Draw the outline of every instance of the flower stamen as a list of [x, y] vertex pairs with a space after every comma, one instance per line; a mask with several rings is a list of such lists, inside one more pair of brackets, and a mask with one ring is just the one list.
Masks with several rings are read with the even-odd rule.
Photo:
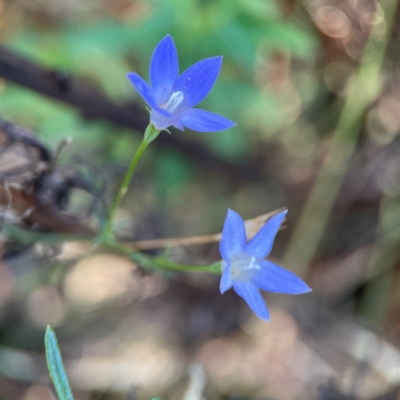
[[256, 257], [243, 253], [238, 253], [233, 255], [231, 259], [231, 268], [232, 278], [237, 280], [246, 281], [250, 280], [253, 274], [254, 270], [260, 269], [260, 265], [257, 262]]
[[178, 92], [180, 91], [176, 92], [173, 92], [167, 103], [163, 107], [165, 110], [171, 113], [173, 113], [179, 106], [182, 102], [184, 98], [184, 96], [183, 92]]

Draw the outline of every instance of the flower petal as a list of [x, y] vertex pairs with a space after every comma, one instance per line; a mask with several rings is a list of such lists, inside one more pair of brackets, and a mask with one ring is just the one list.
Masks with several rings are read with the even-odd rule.
[[303, 280], [292, 272], [285, 269], [267, 260], [263, 260], [261, 263], [261, 268], [255, 271], [251, 281], [261, 289], [264, 290], [277, 293], [294, 294], [301, 294], [309, 292], [312, 290]]
[[173, 124], [173, 126], [179, 130], [184, 131], [184, 127], [180, 120], [177, 118], [176, 118]]
[[171, 114], [166, 111], [159, 108], [156, 102], [154, 95], [149, 86], [145, 80], [135, 73], [127, 73], [127, 77], [146, 103], [153, 109], [157, 110], [157, 111], [166, 116], [171, 116]]
[[174, 85], [179, 73], [178, 58], [177, 52], [172, 36], [168, 35], [160, 41], [154, 50], [150, 65], [150, 80], [154, 95], [158, 105], [160, 106], [167, 102], [172, 92]]
[[222, 294], [231, 288], [233, 283], [232, 281], [231, 274], [231, 270], [230, 263], [228, 262], [223, 270], [220, 283], [220, 290], [221, 294]]
[[287, 213], [287, 209], [269, 219], [265, 224], [259, 231], [250, 241], [245, 248], [245, 252], [248, 254], [253, 255], [257, 258], [264, 258], [269, 255], [271, 251], [275, 237]]
[[195, 131], [202, 132], [214, 132], [223, 130], [227, 129], [236, 125], [235, 123], [224, 117], [204, 110], [191, 108], [184, 113], [184, 114], [180, 119], [184, 126]]
[[171, 126], [175, 126], [179, 129], [183, 130], [183, 127], [177, 117], [172, 114], [164, 115], [164, 111], [162, 114], [159, 110], [152, 109], [150, 115], [150, 121], [154, 126], [157, 130], [161, 131], [166, 129]]
[[246, 301], [249, 306], [256, 315], [263, 320], [268, 321], [270, 320], [270, 316], [269, 311], [259, 290], [253, 283], [249, 282], [234, 282], [233, 287], [236, 293]]
[[242, 219], [239, 214], [232, 210], [228, 209], [228, 212], [225, 220], [220, 243], [220, 251], [221, 255], [224, 260], [228, 261], [231, 256], [236, 253], [242, 252], [246, 244], [246, 235], [244, 223]]
[[203, 100], [208, 94], [217, 79], [222, 63], [222, 57], [214, 57], [199, 61], [187, 69], [178, 79], [174, 87], [174, 91], [178, 91], [184, 93], [185, 100], [184, 101], [184, 105], [188, 108], [195, 106]]

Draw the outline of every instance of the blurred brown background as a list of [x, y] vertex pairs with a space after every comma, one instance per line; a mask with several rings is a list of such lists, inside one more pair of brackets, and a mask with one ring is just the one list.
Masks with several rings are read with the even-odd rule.
[[[372, 0], [68, 0], [0, 0], [0, 116], [38, 136], [1, 121], [1, 224], [16, 224], [37, 232], [90, 234], [98, 228], [97, 220], [112, 197], [147, 123], [146, 109], [124, 75], [134, 70], [146, 78], [152, 51], [161, 38], [171, 33], [178, 48], [181, 71], [200, 59], [221, 54], [225, 57], [220, 77], [202, 107], [227, 116], [238, 124], [235, 129], [208, 135], [191, 132], [162, 133], [140, 163], [131, 188], [117, 215], [117, 228], [122, 239], [137, 240], [205, 235], [220, 232], [228, 206], [248, 220], [281, 207], [290, 209], [284, 230], [279, 233], [271, 258], [305, 278], [314, 291], [304, 296], [264, 295], [271, 310], [271, 323], [262, 323], [232, 291], [220, 296], [218, 276], [203, 274], [149, 273], [121, 256], [99, 251], [92, 255], [84, 244], [36, 243], [17, 237], [2, 236], [3, 261], [0, 265], [0, 399], [44, 400], [54, 398], [45, 366], [43, 337], [46, 325], [51, 324], [58, 336], [76, 400], [143, 399], [159, 396], [164, 400], [237, 399], [400, 399], [400, 299], [399, 295], [400, 225], [400, 58], [399, 17], [394, 0], [379, 3]], [[168, 257], [184, 264], [207, 264], [220, 259], [216, 242], [197, 246], [170, 248]], [[58, 146], [68, 136], [73, 140], [50, 165]], [[46, 181], [37, 178], [52, 166]]]

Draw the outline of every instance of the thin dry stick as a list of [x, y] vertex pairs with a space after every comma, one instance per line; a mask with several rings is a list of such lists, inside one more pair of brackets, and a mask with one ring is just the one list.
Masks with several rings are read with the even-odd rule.
[[[163, 239], [148, 240], [131, 242], [127, 244], [137, 250], [146, 250], [160, 248], [195, 245], [211, 243], [220, 241], [221, 237], [221, 232], [216, 234], [181, 238]], [[282, 208], [245, 221], [246, 233], [248, 239], [252, 238], [264, 224], [270, 218], [286, 208]]]
[[127, 244], [136, 250], [147, 250], [159, 248], [165, 248], [183, 246], [195, 245], [211, 243], [219, 241], [221, 237], [221, 233], [216, 234], [201, 236], [186, 237], [182, 238], [160, 239], [137, 241]]

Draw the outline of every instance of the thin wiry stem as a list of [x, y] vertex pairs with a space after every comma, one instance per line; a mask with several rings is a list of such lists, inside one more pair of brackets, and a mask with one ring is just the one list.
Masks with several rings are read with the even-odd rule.
[[[113, 241], [97, 243], [104, 246], [108, 250], [117, 252], [124, 255], [146, 268], [153, 269], [163, 269], [186, 272], [207, 272], [220, 274], [221, 270], [220, 266], [221, 261], [216, 262], [209, 265], [200, 266], [184, 265], [169, 261], [164, 257], [152, 257], [137, 250], [147, 250], [159, 248], [168, 248], [172, 247], [204, 244], [221, 241], [221, 233], [211, 235], [166, 239], [158, 239], [132, 242], [128, 243], [118, 243]], [[42, 243], [55, 244], [73, 242], [88, 243], [88, 251], [90, 251], [89, 246], [93, 241], [93, 237], [82, 235], [47, 233], [33, 232], [7, 223], [3, 228], [3, 234], [8, 238], [24, 244]], [[247, 237], [250, 240], [270, 218], [283, 210], [282, 208], [245, 221]]]
[[[221, 260], [208, 265], [190, 265], [180, 264], [169, 260], [162, 256], [152, 256], [136, 251], [129, 247], [121, 243], [111, 241], [106, 243], [100, 243], [95, 246], [88, 246], [88, 253], [94, 251], [100, 247], [108, 251], [120, 254], [130, 259], [144, 268], [151, 270], [158, 270], [156, 269], [185, 272], [203, 272], [219, 274], [221, 271]], [[70, 235], [32, 232], [24, 229], [19, 228], [13, 225], [5, 225], [2, 232], [4, 236], [8, 238], [24, 244], [42, 243], [55, 244], [70, 242], [92, 242], [87, 236], [75, 235]]]
[[129, 168], [112, 203], [109, 212], [106, 223], [100, 235], [100, 242], [108, 242], [114, 240], [114, 237], [112, 225], [115, 213], [122, 199], [128, 191], [128, 188], [138, 163], [149, 144], [158, 136], [159, 132], [151, 125], [149, 125], [146, 130], [143, 139], [135, 153], [131, 161]]

